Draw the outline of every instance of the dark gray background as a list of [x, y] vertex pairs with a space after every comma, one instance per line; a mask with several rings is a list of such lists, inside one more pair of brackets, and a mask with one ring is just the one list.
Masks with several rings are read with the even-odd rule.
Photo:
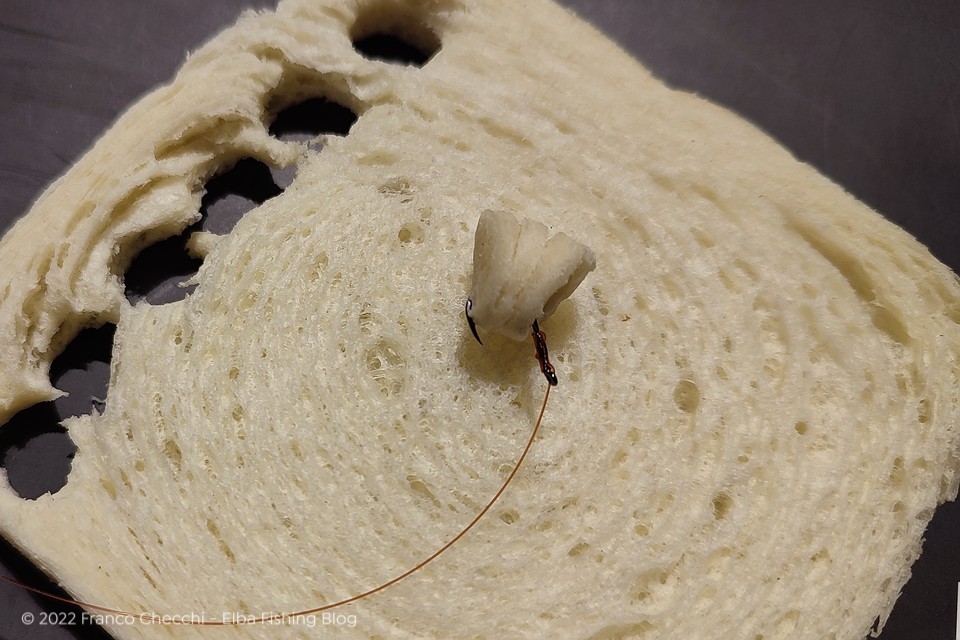
[[[673, 85], [700, 93], [745, 115], [859, 198], [921, 239], [946, 264], [960, 269], [960, 229], [955, 211], [960, 200], [960, 6], [951, 0], [805, 0], [728, 0], [722, 3], [691, 0], [564, 0]], [[187, 53], [234, 19], [243, 6], [269, 7], [272, 2], [247, 0], [153, 0], [86, 0], [82, 3], [44, 0], [2, 0], [0, 18], [0, 233], [11, 224], [51, 180], [65, 170], [131, 102], [150, 88], [170, 78]], [[940, 508], [928, 531], [924, 552], [882, 636], [885, 640], [954, 638], [957, 586], [960, 575], [960, 508], [952, 504]], [[100, 630], [67, 626], [24, 626], [19, 619], [25, 611], [74, 611], [0, 583], [0, 640], [31, 639], [106, 638]], [[0, 545], [0, 560], [6, 573], [40, 585], [43, 579], [8, 547]]]

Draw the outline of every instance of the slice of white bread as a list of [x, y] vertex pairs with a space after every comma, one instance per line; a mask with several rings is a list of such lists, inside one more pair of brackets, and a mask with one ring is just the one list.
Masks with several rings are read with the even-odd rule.
[[[594, 249], [598, 267], [544, 325], [560, 378], [538, 446], [494, 513], [436, 563], [392, 589], [348, 608], [358, 623], [332, 630], [344, 637], [859, 638], [893, 605], [935, 504], [956, 495], [957, 286], [952, 274], [909, 238], [734, 116], [695, 98], [670, 91], [592, 30], [546, 2], [285, 2], [277, 14], [247, 18], [194, 56], [174, 83], [136, 105], [0, 244], [0, 418], [50, 395], [48, 363], [82, 325], [119, 321], [106, 413], [68, 423], [78, 451], [67, 487], [32, 503], [0, 491], [0, 526], [5, 535], [78, 598], [121, 608], [180, 614], [290, 610], [353, 595], [409, 568], [461, 528], [498, 487], [527, 434], [544, 385], [529, 343], [471, 338], [461, 311], [471, 283], [473, 234], [481, 210], [506, 210], [547, 225]], [[292, 188], [247, 216], [230, 236], [211, 245], [196, 291], [181, 304], [129, 307], [120, 276], [137, 249], [196, 218], [200, 188], [211, 174], [246, 155], [300, 167]], [[350, 134], [317, 153], [267, 136], [271, 112], [314, 94], [336, 98], [362, 114]], [[426, 38], [419, 24], [435, 32], [442, 50], [421, 70], [361, 59], [349, 34], [389, 24]], [[305, 625], [222, 630], [114, 625], [116, 637], [316, 637]]]

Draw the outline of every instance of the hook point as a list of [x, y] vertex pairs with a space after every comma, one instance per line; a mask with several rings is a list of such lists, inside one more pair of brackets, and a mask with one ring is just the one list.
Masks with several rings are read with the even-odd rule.
[[469, 326], [473, 335], [479, 344], [482, 346], [482, 342], [480, 338], [474, 321], [470, 314], [472, 307], [472, 300], [467, 299], [465, 306], [465, 315]]

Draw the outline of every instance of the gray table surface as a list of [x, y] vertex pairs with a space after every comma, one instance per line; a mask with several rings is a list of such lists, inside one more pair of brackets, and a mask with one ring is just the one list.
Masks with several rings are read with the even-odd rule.
[[[960, 5], [950, 0], [850, 0], [844, 1], [728, 0], [722, 4], [697, 0], [561, 0], [610, 35], [669, 83], [705, 96], [748, 117], [847, 190], [918, 237], [945, 263], [960, 271], [960, 115]], [[9, 227], [48, 183], [65, 170], [133, 100], [154, 86], [169, 79], [190, 51], [234, 20], [242, 7], [268, 7], [274, 3], [260, 0], [154, 0], [148, 3], [117, 0], [3, 0], [0, 24], [0, 232]], [[954, 638], [957, 589], [960, 573], [960, 507], [950, 503], [939, 509], [928, 531], [923, 554], [882, 636], [883, 640]], [[72, 610], [0, 583], [0, 640], [106, 639], [104, 631], [88, 626], [22, 624], [22, 614]], [[43, 577], [7, 546], [0, 546], [0, 571], [41, 585]], [[0, 448], [15, 449], [22, 445], [0, 437]]]

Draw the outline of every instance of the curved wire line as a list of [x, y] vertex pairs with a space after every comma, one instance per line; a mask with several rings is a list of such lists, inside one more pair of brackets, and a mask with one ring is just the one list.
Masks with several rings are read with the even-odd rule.
[[481, 511], [459, 533], [428, 557], [399, 575], [369, 590], [336, 602], [298, 611], [286, 613], [265, 614], [258, 617], [236, 617], [226, 620], [203, 620], [196, 620], [190, 615], [163, 615], [145, 612], [137, 613], [71, 599], [54, 594], [28, 585], [6, 576], [0, 575], [0, 580], [12, 584], [35, 594], [60, 602], [107, 614], [132, 617], [143, 623], [157, 623], [184, 626], [235, 626], [273, 622], [315, 614], [358, 601], [388, 588], [415, 573], [430, 563], [451, 547], [468, 533], [496, 503], [516, 475], [533, 444], [540, 428], [550, 394], [552, 385], [548, 383], [538, 416], [526, 445], [510, 473], [500, 488]]

